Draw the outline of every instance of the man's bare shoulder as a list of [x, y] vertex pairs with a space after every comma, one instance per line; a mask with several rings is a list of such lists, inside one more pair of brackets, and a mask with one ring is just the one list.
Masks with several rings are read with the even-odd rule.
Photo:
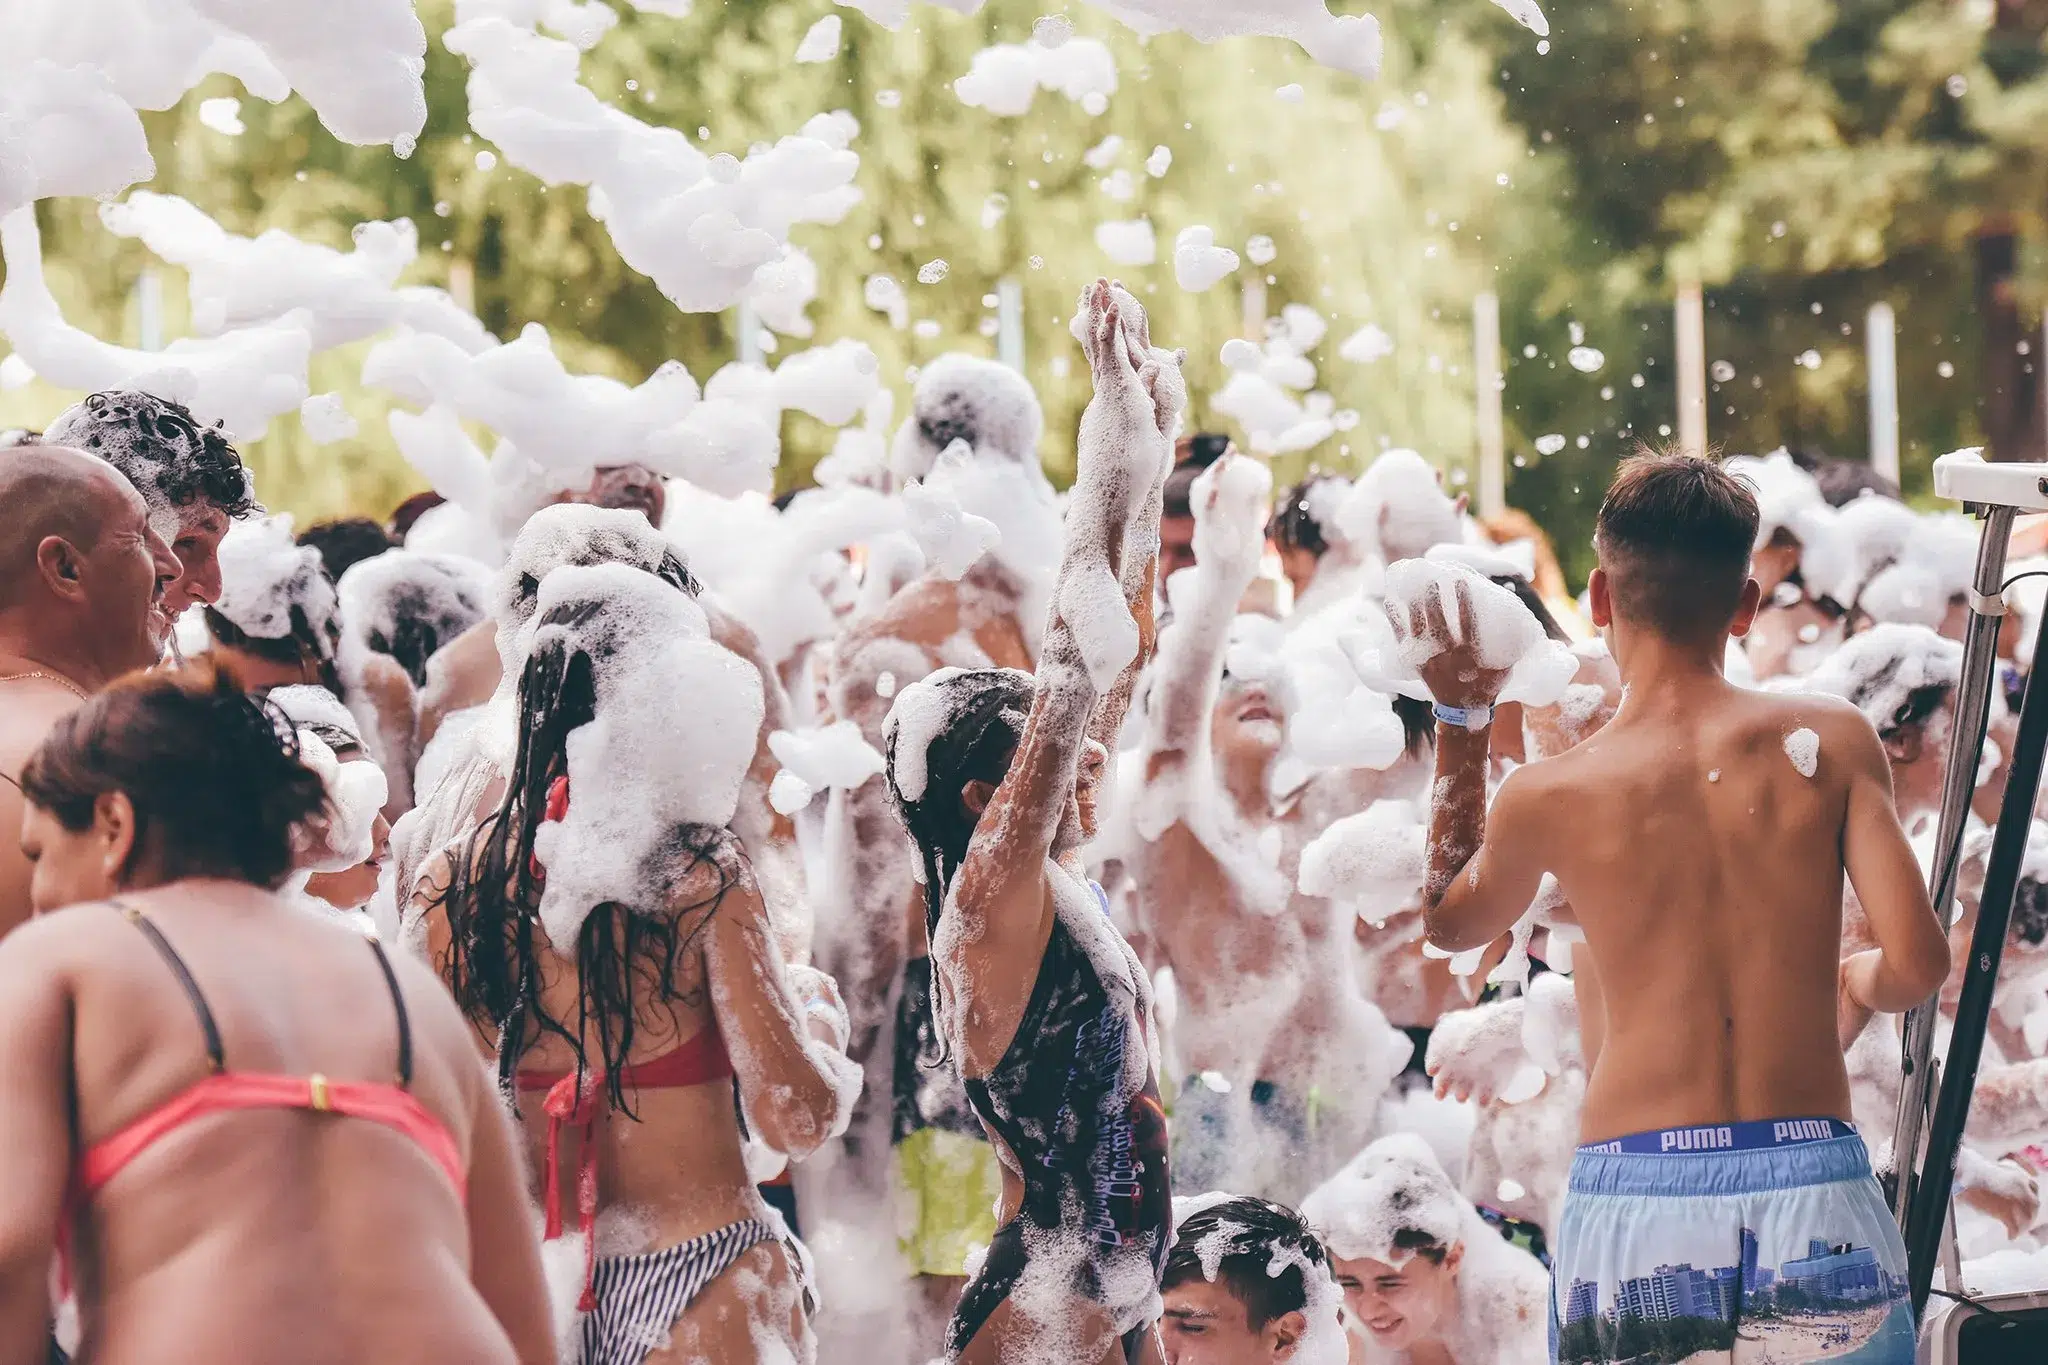
[[5, 685], [4, 704], [0, 704], [0, 773], [15, 779], [56, 723], [78, 708], [81, 698], [60, 686], [37, 680], [8, 681]]

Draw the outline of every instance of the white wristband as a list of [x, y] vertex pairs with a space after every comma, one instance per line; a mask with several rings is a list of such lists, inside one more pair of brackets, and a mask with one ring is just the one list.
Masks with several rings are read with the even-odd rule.
[[1483, 706], [1468, 708], [1458, 708], [1439, 703], [1433, 703], [1433, 711], [1436, 719], [1443, 724], [1471, 731], [1485, 730], [1492, 724], [1493, 706]]

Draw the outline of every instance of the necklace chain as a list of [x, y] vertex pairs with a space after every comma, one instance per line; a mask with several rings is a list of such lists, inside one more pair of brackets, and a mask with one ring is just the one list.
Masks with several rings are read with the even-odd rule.
[[41, 670], [31, 670], [20, 673], [0, 675], [0, 682], [7, 682], [31, 679], [42, 679], [54, 682], [70, 691], [83, 700], [90, 700], [90, 694], [69, 679], [57, 674]]

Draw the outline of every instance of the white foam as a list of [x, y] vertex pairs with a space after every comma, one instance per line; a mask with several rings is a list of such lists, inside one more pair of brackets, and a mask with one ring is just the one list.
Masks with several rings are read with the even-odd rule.
[[1176, 238], [1173, 258], [1176, 280], [1182, 289], [1202, 293], [1239, 268], [1238, 254], [1227, 248], [1215, 246], [1213, 229], [1198, 225], [1183, 229]]
[[1801, 727], [1786, 735], [1783, 742], [1784, 752], [1800, 775], [1810, 779], [1816, 775], [1819, 750], [1819, 737], [1813, 730]]
[[818, 20], [807, 30], [793, 56], [795, 62], [801, 64], [821, 63], [833, 60], [839, 55], [842, 36], [842, 21], [837, 14], [829, 14]]

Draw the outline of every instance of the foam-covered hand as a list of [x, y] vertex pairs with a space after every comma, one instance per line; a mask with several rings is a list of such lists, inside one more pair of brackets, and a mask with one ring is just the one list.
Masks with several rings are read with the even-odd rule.
[[[1489, 667], [1482, 661], [1478, 619], [1469, 582], [1453, 581], [1413, 602], [1385, 604], [1389, 622], [1403, 649], [1423, 643], [1430, 651], [1417, 668], [1432, 697], [1441, 705], [1464, 708], [1492, 705], [1512, 670], [1502, 667]], [[1444, 595], [1452, 597], [1458, 625], [1453, 630]]]

